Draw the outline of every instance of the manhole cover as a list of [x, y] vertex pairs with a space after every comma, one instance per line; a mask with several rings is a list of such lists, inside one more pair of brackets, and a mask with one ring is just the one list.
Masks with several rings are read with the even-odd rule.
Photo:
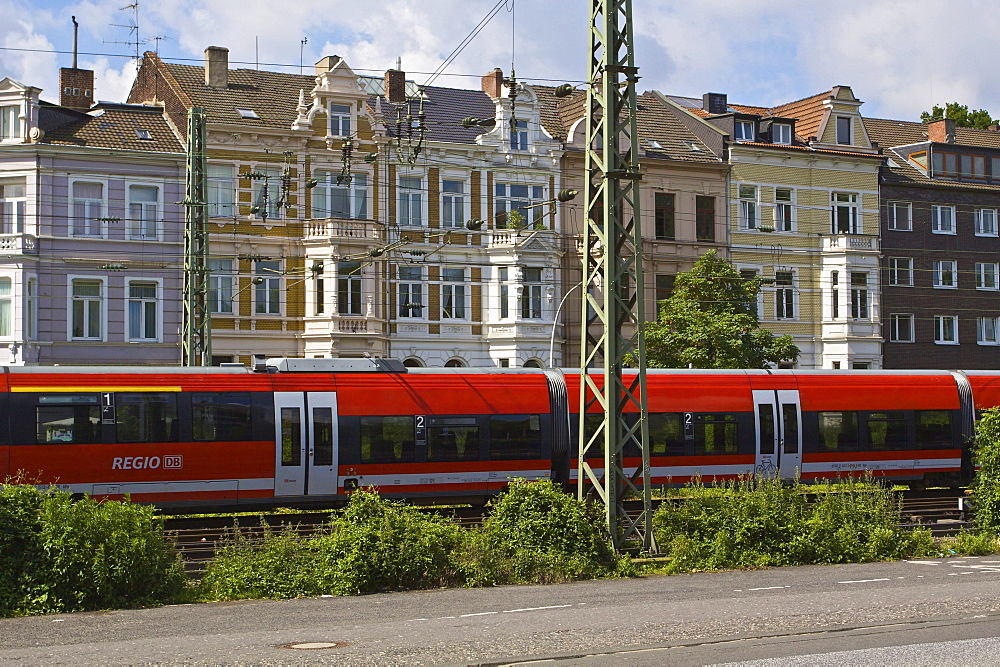
[[332, 649], [345, 647], [349, 645], [347, 642], [299, 642], [276, 646], [278, 648], [304, 650], [313, 650]]

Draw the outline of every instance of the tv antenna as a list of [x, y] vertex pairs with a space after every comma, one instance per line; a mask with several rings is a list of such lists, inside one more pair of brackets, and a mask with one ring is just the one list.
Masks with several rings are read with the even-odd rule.
[[129, 35], [135, 38], [125, 41], [105, 41], [106, 44], [120, 44], [133, 46], [135, 51], [134, 56], [137, 70], [140, 65], [140, 46], [147, 40], [141, 40], [138, 20], [139, 4], [138, 0], [133, 3], [118, 9], [124, 12], [131, 11], [131, 19], [129, 23], [125, 24], [109, 24], [113, 27], [119, 27], [129, 29]]

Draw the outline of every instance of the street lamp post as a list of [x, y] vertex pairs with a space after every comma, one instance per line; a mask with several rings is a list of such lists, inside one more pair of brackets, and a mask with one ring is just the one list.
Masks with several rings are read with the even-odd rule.
[[552, 363], [554, 350], [554, 343], [555, 329], [559, 322], [559, 316], [562, 308], [567, 299], [577, 288], [581, 287], [582, 282], [576, 284], [565, 293], [559, 304], [555, 313], [551, 331], [549, 353], [548, 359], [550, 368], [554, 367]]

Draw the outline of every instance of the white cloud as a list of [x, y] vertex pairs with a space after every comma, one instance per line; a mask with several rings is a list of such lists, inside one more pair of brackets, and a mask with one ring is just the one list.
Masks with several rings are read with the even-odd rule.
[[[0, 52], [0, 77], [9, 77], [25, 85], [43, 88], [43, 96], [49, 99], [57, 99], [58, 74], [55, 54], [51, 53], [53, 45], [45, 35], [37, 31], [34, 25], [26, 20], [0, 21], [0, 46], [5, 47]], [[0, 16], [25, 16], [30, 15], [26, 7], [18, 3], [0, 2]]]

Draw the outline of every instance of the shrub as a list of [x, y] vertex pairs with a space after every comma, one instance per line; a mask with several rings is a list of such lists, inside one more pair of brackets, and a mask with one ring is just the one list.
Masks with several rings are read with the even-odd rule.
[[0, 600], [0, 615], [10, 615], [103, 609], [161, 603], [172, 599], [184, 587], [186, 580], [177, 552], [165, 541], [161, 521], [154, 517], [152, 508], [117, 501], [97, 502], [89, 498], [74, 501], [68, 493], [53, 490], [41, 491], [31, 486], [7, 484], [0, 487]]
[[604, 515], [594, 505], [579, 501], [564, 493], [550, 481], [527, 482], [513, 479], [505, 493], [492, 501], [490, 514], [479, 531], [472, 535], [457, 558], [470, 585], [485, 585], [509, 583], [546, 583], [616, 575], [625, 576], [635, 573], [629, 558], [619, 556], [612, 547], [604, 522]]
[[1000, 531], [1000, 410], [992, 408], [985, 411], [977, 422], [974, 447], [974, 460], [977, 467], [972, 487], [977, 528], [994, 532]]
[[951, 538], [945, 540], [941, 543], [940, 547], [943, 552], [950, 552], [961, 555], [978, 556], [1000, 553], [1000, 539], [996, 534], [982, 530], [976, 531], [963, 531]]

